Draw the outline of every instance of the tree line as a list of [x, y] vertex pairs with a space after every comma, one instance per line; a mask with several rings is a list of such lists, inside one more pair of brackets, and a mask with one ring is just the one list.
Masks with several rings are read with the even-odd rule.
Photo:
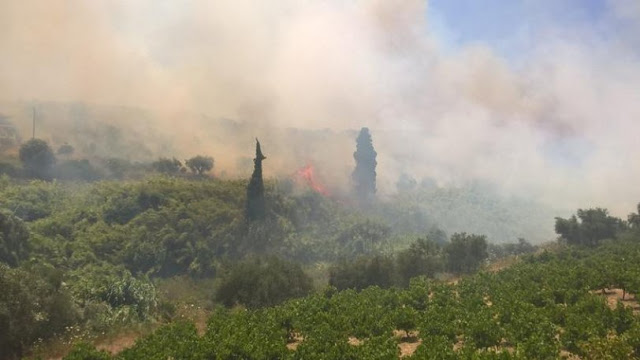
[[17, 178], [36, 179], [49, 181], [54, 179], [61, 180], [95, 181], [105, 179], [113, 179], [138, 178], [146, 174], [153, 172], [171, 176], [189, 176], [201, 177], [210, 173], [214, 168], [215, 161], [212, 156], [197, 155], [183, 161], [173, 158], [161, 157], [154, 161], [148, 162], [132, 162], [125, 159], [117, 158], [95, 159], [91, 161], [84, 158], [74, 158], [74, 149], [72, 145], [64, 143], [55, 152], [44, 140], [35, 138], [27, 141], [19, 147], [18, 158], [19, 164], [5, 161], [0, 163], [0, 173]]

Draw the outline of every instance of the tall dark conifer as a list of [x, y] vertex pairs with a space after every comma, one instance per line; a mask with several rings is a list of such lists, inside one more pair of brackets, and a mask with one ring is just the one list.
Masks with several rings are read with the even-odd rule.
[[259, 141], [256, 138], [256, 156], [254, 159], [254, 170], [247, 188], [247, 196], [246, 215], [248, 220], [251, 221], [265, 218], [265, 210], [264, 187], [262, 172], [262, 161], [267, 158], [262, 154]]
[[376, 160], [377, 154], [373, 147], [371, 135], [368, 128], [363, 127], [360, 132], [357, 138], [356, 150], [353, 154], [356, 164], [352, 177], [355, 194], [359, 200], [364, 201], [372, 200], [376, 192], [376, 170], [377, 162]]

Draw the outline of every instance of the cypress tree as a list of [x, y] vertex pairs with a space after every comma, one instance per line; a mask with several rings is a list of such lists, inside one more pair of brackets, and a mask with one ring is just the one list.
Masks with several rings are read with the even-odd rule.
[[353, 155], [356, 163], [356, 166], [353, 172], [352, 177], [354, 188], [354, 192], [357, 198], [362, 201], [367, 201], [372, 199], [376, 192], [376, 170], [377, 162], [376, 160], [377, 154], [373, 147], [371, 136], [367, 127], [362, 127], [356, 141], [356, 150]]
[[265, 210], [264, 187], [262, 172], [262, 161], [267, 158], [262, 154], [259, 141], [256, 137], [256, 156], [254, 159], [254, 170], [247, 188], [246, 218], [251, 221], [265, 218]]

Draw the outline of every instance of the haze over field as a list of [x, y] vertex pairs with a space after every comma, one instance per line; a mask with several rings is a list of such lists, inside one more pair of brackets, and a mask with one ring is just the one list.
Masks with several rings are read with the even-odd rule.
[[378, 157], [379, 188], [382, 193], [393, 193], [397, 179], [403, 172], [417, 179], [430, 176], [441, 184], [459, 184], [474, 180], [485, 180], [508, 192], [535, 199], [562, 209], [603, 205], [619, 216], [628, 214], [640, 198], [640, 169], [637, 165], [640, 100], [640, 4], [634, 0], [487, 1], [481, 9], [477, 2], [440, 0], [304, 1], [134, 1], [3, 1], [0, 6], [0, 112], [11, 117], [26, 138], [30, 132], [31, 104], [38, 104], [42, 133], [56, 143], [83, 138], [88, 132], [103, 138], [105, 129], [124, 134], [127, 143], [142, 142], [148, 151], [130, 153], [131, 158], [169, 154], [209, 153], [216, 158], [216, 170], [242, 174], [243, 158], [250, 158], [253, 137], [260, 136], [269, 162], [265, 164], [265, 175], [290, 175], [310, 161], [316, 163], [319, 175], [330, 185], [346, 187], [352, 167], [355, 131], [364, 125], [371, 128]]

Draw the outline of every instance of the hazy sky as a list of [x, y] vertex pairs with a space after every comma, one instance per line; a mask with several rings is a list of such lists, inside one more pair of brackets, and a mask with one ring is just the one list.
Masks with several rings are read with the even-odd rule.
[[[175, 116], [186, 112], [254, 121], [264, 127], [328, 128], [337, 131], [370, 126], [378, 152], [381, 188], [390, 191], [400, 172], [436, 178], [440, 183], [456, 183], [477, 179], [490, 181], [509, 191], [570, 208], [603, 205], [622, 215], [632, 211], [640, 198], [640, 168], [636, 159], [640, 149], [640, 0], [324, 0], [221, 0], [217, 1], [123, 0], [23, 0], [0, 2], [0, 100], [77, 101], [148, 108], [157, 114], [156, 128], [176, 138], [176, 148], [193, 146], [195, 133], [217, 158], [234, 154], [217, 155], [214, 140], [201, 133], [203, 117]], [[351, 138], [327, 144], [327, 163], [336, 162], [336, 154], [344, 154], [344, 168], [351, 167]], [[292, 172], [291, 165], [282, 163], [282, 173]], [[295, 140], [278, 138], [278, 143]]]

